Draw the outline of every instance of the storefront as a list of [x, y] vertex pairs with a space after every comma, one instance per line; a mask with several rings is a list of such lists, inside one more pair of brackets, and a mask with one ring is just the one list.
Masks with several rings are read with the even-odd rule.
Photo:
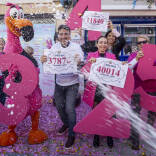
[[150, 39], [150, 43], [155, 44], [156, 44], [156, 5], [153, 3], [150, 8], [148, 7], [147, 0], [137, 0], [135, 4], [133, 0], [108, 0], [110, 1], [105, 0], [101, 0], [101, 7], [102, 11], [111, 13], [110, 14], [110, 18], [115, 26], [121, 33], [126, 39], [127, 44], [124, 49], [121, 53], [122, 57], [121, 59], [126, 59], [127, 55], [136, 48], [136, 40], [137, 36], [142, 35], [147, 35]]

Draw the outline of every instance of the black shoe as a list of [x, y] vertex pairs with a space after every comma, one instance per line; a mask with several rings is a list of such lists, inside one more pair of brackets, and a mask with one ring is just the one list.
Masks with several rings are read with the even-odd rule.
[[75, 140], [75, 136], [68, 136], [67, 143], [66, 141], [65, 148], [69, 149], [67, 148], [69, 148], [73, 145]]
[[56, 106], [55, 99], [53, 99], [53, 106]]
[[99, 135], [94, 135], [93, 144], [93, 145], [95, 148], [99, 147], [100, 143], [100, 139]]
[[133, 150], [139, 150], [139, 146], [137, 145], [132, 145], [131, 148]]
[[58, 135], [61, 135], [65, 133], [65, 132], [68, 128], [68, 126], [64, 125], [58, 130]]
[[113, 138], [108, 136], [107, 139], [107, 143], [108, 147], [112, 148], [113, 146]]
[[132, 142], [131, 149], [134, 150], [139, 150], [139, 141], [137, 140], [132, 140]]

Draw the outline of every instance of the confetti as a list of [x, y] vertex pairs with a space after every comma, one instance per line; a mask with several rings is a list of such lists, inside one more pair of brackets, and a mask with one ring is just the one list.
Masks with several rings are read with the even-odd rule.
[[[16, 131], [16, 132], [19, 137], [17, 141], [13, 146], [3, 147], [0, 148], [0, 155], [4, 155], [4, 156], [11, 153], [18, 155], [22, 155], [27, 156], [25, 155], [44, 156], [48, 155], [55, 156], [62, 155], [89, 156], [105, 156], [109, 155], [116, 156], [121, 156], [130, 155], [130, 153], [134, 156], [149, 156], [145, 153], [149, 150], [147, 150], [145, 145], [142, 144], [140, 147], [140, 151], [136, 152], [132, 151], [128, 145], [127, 139], [114, 139], [114, 148], [110, 150], [106, 144], [106, 137], [100, 137], [100, 147], [96, 149], [92, 146], [93, 140], [93, 135], [83, 134], [77, 134], [74, 146], [70, 149], [66, 150], [64, 146], [65, 143], [67, 138], [67, 134], [60, 136], [57, 135], [57, 131], [62, 124], [59, 117], [55, 106], [51, 103], [49, 103], [50, 98], [52, 101], [51, 97], [45, 96], [42, 101], [43, 105], [40, 111], [41, 112], [40, 119], [40, 128], [45, 131], [48, 135], [48, 140], [46, 141], [42, 144], [33, 145], [29, 145], [27, 141], [29, 130], [30, 132], [31, 126], [31, 122], [30, 117], [28, 117], [17, 126]], [[76, 108], [77, 116], [77, 122], [83, 119], [91, 110], [91, 108], [87, 105], [83, 103], [81, 103], [81, 105]], [[0, 133], [7, 130], [7, 127], [3, 125], [0, 125]], [[124, 154], [125, 152], [125, 155], [121, 155]], [[156, 155], [151, 155], [154, 156]]]

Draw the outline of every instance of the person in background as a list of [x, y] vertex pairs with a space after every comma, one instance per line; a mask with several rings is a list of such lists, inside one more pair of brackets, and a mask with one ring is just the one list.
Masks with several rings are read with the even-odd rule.
[[34, 49], [32, 47], [28, 46], [26, 47], [24, 48], [26, 49], [24, 49], [27, 54], [32, 57], [33, 57], [34, 51]]
[[107, 39], [108, 43], [108, 47], [107, 51], [111, 53], [115, 54], [116, 58], [119, 59], [119, 54], [125, 45], [126, 43], [125, 38], [121, 36], [119, 32], [115, 29], [114, 30], [113, 25], [111, 21], [112, 20], [109, 20], [108, 25], [108, 29], [109, 29], [107, 33], [106, 32], [105, 36]]
[[[63, 123], [63, 126], [58, 130], [58, 134], [61, 135], [68, 129], [68, 138], [66, 143], [65, 144], [65, 148], [69, 148], [74, 144], [75, 140], [75, 133], [73, 129], [76, 123], [76, 113], [75, 108], [76, 98], [78, 93], [79, 83], [79, 79], [78, 74], [74, 73], [71, 73], [67, 74], [56, 74], [56, 78], [55, 91], [54, 96], [57, 110]], [[59, 42], [58, 42], [52, 46], [51, 51], [59, 51], [65, 54], [69, 53], [70, 51], [70, 56], [72, 56], [73, 54], [74, 59], [77, 63], [78, 66], [82, 60], [83, 62], [83, 53], [80, 46], [77, 44], [70, 41], [71, 30], [70, 29], [67, 25], [60, 25], [58, 28], [58, 38]], [[47, 61], [47, 57], [43, 55], [41, 58], [41, 62], [43, 63]]]
[[[116, 58], [119, 59], [119, 55], [121, 51], [124, 47], [126, 43], [125, 38], [121, 36], [119, 32], [115, 29], [114, 30], [113, 25], [111, 21], [111, 20], [109, 20], [108, 25], [108, 30], [105, 35], [105, 36], [107, 39], [108, 43], [108, 47], [107, 51], [111, 53], [115, 54]], [[93, 40], [91, 41], [87, 41], [82, 45], [81, 46], [83, 51], [87, 53], [92, 52], [93, 52], [97, 51], [96, 42], [97, 41]]]
[[[136, 73], [137, 66], [138, 62], [144, 55], [142, 49], [143, 45], [149, 43], [149, 39], [148, 37], [144, 35], [141, 35], [137, 37], [137, 51], [132, 53], [131, 54], [128, 59], [129, 68], [132, 69], [133, 69], [134, 78], [135, 82], [135, 86], [134, 90], [139, 86], [141, 81], [137, 74]], [[134, 93], [132, 96], [131, 104], [132, 106], [133, 111], [137, 113], [139, 115], [141, 110], [140, 101], [140, 94]], [[134, 127], [132, 125], [131, 133], [132, 149], [137, 150], [139, 150], [139, 135], [136, 131]], [[156, 112], [148, 111], [148, 118], [147, 123], [153, 126], [156, 116]], [[155, 96], [156, 96], [156, 93], [152, 93], [148, 92], [148, 94]]]
[[2, 51], [4, 50], [5, 42], [6, 41], [2, 38], [0, 38], [0, 55], [5, 53]]
[[[0, 70], [0, 101], [4, 106], [5, 102], [7, 96], [6, 93], [3, 92], [3, 88], [5, 83], [4, 81], [6, 77], [6, 76], [8, 73], [6, 70], [5, 72]], [[3, 55], [4, 54], [3, 50], [5, 45], [5, 40], [2, 38], [0, 38], [0, 55]]]

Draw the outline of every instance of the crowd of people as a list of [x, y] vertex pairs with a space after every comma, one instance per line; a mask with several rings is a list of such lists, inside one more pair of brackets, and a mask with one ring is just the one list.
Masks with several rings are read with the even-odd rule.
[[[56, 75], [56, 82], [55, 97], [56, 107], [63, 123], [63, 126], [57, 131], [61, 134], [68, 129], [68, 137], [67, 141], [65, 145], [66, 148], [71, 147], [74, 143], [75, 137], [75, 133], [73, 132], [73, 128], [76, 123], [75, 105], [76, 95], [78, 91], [78, 87], [79, 81], [77, 76], [73, 74], [63, 74], [59, 75]], [[102, 57], [119, 60], [119, 54], [124, 47], [126, 43], [125, 38], [121, 36], [117, 30], [113, 28], [113, 24], [110, 20], [108, 26], [108, 31], [105, 36], [101, 36], [94, 42], [92, 41], [93, 44], [89, 45], [87, 50], [87, 44], [91, 43], [86, 43], [83, 45], [81, 45], [82, 50], [76, 45], [77, 49], [77, 65], [79, 65], [80, 61], [83, 61], [83, 51], [86, 50], [88, 54], [85, 64], [90, 63], [94, 63], [98, 57]], [[71, 48], [73, 44], [70, 40], [70, 28], [65, 25], [61, 25], [58, 29], [58, 43], [51, 48], [54, 49], [67, 49], [72, 52]], [[127, 61], [122, 64], [128, 63], [130, 69], [134, 70], [134, 76], [136, 71], [138, 60], [144, 56], [142, 50], [142, 46], [147, 43], [149, 43], [148, 37], [140, 35], [137, 39], [137, 43], [138, 51], [133, 53], [132, 53]], [[139, 149], [139, 134], [135, 131], [133, 126], [131, 132], [132, 140], [132, 149], [136, 150]], [[93, 109], [105, 98], [100, 92], [98, 85], [96, 85], [96, 89], [93, 104]], [[136, 107], [132, 109], [139, 114], [140, 108], [141, 110], [140, 104], [140, 100], [136, 99], [136, 97], [140, 97], [140, 95], [132, 94], [132, 105]], [[93, 140], [93, 146], [97, 148], [100, 144], [100, 139], [99, 135], [95, 134]], [[114, 147], [113, 146], [113, 139], [111, 136], [107, 136], [107, 143], [110, 148]], [[153, 121], [155, 117], [155, 113], [151, 112], [149, 116], [149, 121]], [[43, 55], [41, 58], [41, 62], [43, 63], [47, 61], [47, 57]], [[135, 53], [135, 57], [131, 58], [131, 57]], [[66, 82], [68, 83], [62, 83], [62, 81]], [[90, 89], [89, 92], [93, 92]], [[115, 114], [113, 117], [116, 118]]]
[[[121, 36], [117, 30], [113, 28], [113, 24], [110, 20], [108, 26], [108, 31], [104, 36], [100, 36], [87, 50], [86, 43], [83, 45], [76, 44], [71, 41], [71, 32], [70, 28], [66, 25], [60, 25], [57, 32], [55, 36], [56, 43], [52, 46], [48, 46], [52, 51], [61, 51], [65, 54], [70, 52], [76, 62], [78, 67], [81, 66], [83, 61], [83, 65], [88, 63], [92, 64], [95, 63], [97, 58], [107, 58], [117, 60], [119, 60], [119, 55], [121, 51], [124, 47], [126, 43], [125, 38]], [[58, 135], [63, 135], [68, 129], [68, 137], [64, 147], [69, 148], [74, 144], [75, 140], [75, 133], [73, 129], [76, 124], [76, 114], [75, 107], [78, 94], [79, 82], [79, 77], [78, 73], [70, 73], [66, 74], [55, 74], [55, 92], [54, 94], [55, 104], [61, 120], [63, 124], [58, 131]], [[135, 81], [135, 88], [138, 84], [138, 78], [136, 74], [137, 65], [139, 60], [144, 56], [142, 49], [143, 45], [150, 42], [147, 36], [140, 35], [137, 39], [137, 45], [138, 51], [134, 52], [129, 56], [128, 61], [123, 62], [123, 64], [128, 64], [130, 69], [133, 70]], [[135, 93], [134, 93], [131, 100], [131, 104], [133, 111], [139, 114], [141, 109], [140, 102], [140, 95]], [[95, 84], [95, 92], [92, 109], [94, 109], [105, 97], [101, 94], [99, 86]], [[131, 131], [132, 149], [137, 150], [139, 149], [139, 135], [132, 126]], [[148, 114], [148, 123], [153, 125], [156, 117], [156, 113], [149, 111]], [[93, 138], [93, 146], [97, 148], [100, 144], [100, 135], [95, 134]], [[33, 57], [33, 49], [30, 47], [25, 47], [25, 51], [31, 58], [36, 63]], [[114, 143], [113, 144], [113, 139], [111, 136], [107, 136], [107, 143], [110, 148], [112, 148]], [[0, 53], [2, 55], [5, 42], [4, 39], [0, 38]], [[47, 56], [43, 55], [40, 59], [42, 63], [47, 62]], [[84, 60], [84, 50], [88, 52], [87, 61]], [[90, 85], [88, 83], [89, 81], [87, 80], [86, 85]], [[116, 118], [115, 114], [113, 117]], [[93, 90], [88, 90], [91, 92]]]

